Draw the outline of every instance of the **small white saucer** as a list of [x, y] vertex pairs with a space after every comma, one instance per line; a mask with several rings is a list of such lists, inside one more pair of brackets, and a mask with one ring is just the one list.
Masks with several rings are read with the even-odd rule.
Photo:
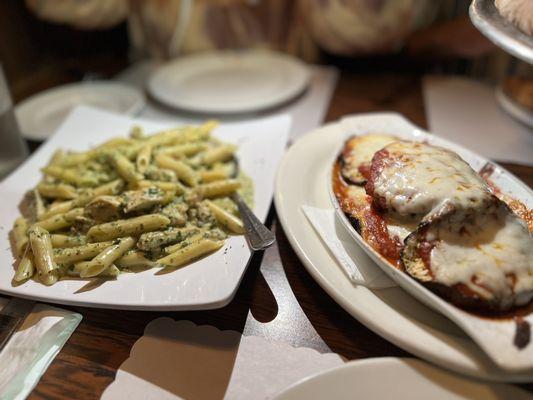
[[15, 108], [15, 112], [22, 134], [25, 138], [40, 141], [45, 140], [53, 134], [72, 109], [79, 105], [90, 105], [111, 112], [132, 115], [139, 113], [145, 105], [145, 98], [142, 92], [130, 86], [106, 81], [91, 81], [64, 85], [52, 88], [32, 96], [19, 103]]

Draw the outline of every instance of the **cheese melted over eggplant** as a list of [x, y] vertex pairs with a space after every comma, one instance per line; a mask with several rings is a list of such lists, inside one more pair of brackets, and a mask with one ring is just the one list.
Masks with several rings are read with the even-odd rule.
[[502, 310], [527, 304], [533, 296], [533, 240], [525, 222], [509, 210], [505, 204], [501, 203], [495, 208], [482, 209], [472, 217], [459, 223], [450, 216], [435, 220], [423, 227], [407, 240], [402, 258], [407, 272], [422, 282], [432, 281], [450, 287], [458, 285], [468, 289], [467, 293], [489, 304], [490, 308]]
[[442, 148], [421, 143], [397, 141], [387, 146], [375, 154], [372, 162], [370, 193], [381, 209], [387, 212], [397, 219], [403, 219], [409, 217], [419, 220], [443, 207], [445, 203], [456, 209], [469, 210], [478, 208], [491, 200], [492, 195], [484, 180], [463, 160], [455, 153]]
[[342, 165], [341, 172], [344, 179], [349, 182], [358, 185], [362, 185], [366, 183], [367, 177], [360, 172], [370, 168], [370, 164], [375, 153], [390, 143], [398, 139], [388, 135], [366, 135], [364, 136], [355, 136], [347, 140], [340, 158]]
[[[351, 196], [351, 190], [344, 190], [343, 209], [346, 213], [365, 219], [365, 214], [353, 212], [358, 209], [357, 204], [372, 204], [372, 208], [385, 223], [389, 237], [403, 244], [400, 263], [411, 276], [439, 292], [456, 304], [494, 310], [504, 310], [514, 306], [526, 305], [533, 297], [533, 238], [526, 222], [520, 218], [528, 213], [514, 213], [502, 200], [498, 199], [484, 179], [456, 154], [448, 150], [423, 143], [397, 141], [390, 143], [379, 149], [375, 146], [382, 138], [371, 140], [372, 134], [348, 141], [339, 162], [342, 167], [342, 174], [348, 186], [353, 185], [353, 179], [346, 179], [346, 175], [356, 169], [368, 180], [365, 187], [367, 196]], [[375, 152], [369, 167], [365, 168], [369, 153]], [[380, 247], [374, 243], [369, 243], [380, 252]], [[363, 238], [372, 237], [368, 232]], [[359, 221], [359, 225], [366, 226], [364, 222]], [[342, 192], [336, 196], [342, 198]]]

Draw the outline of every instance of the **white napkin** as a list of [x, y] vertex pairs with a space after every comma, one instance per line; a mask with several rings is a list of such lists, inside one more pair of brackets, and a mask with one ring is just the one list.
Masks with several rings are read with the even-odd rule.
[[[10, 339], [0, 354], [0, 396], [2, 400], [8, 400], [13, 399], [24, 400], [36, 385], [41, 377], [82, 319], [80, 314], [38, 303], [19, 329]], [[0, 309], [7, 304], [8, 300], [0, 297]]]
[[397, 286], [366, 254], [353, 239], [337, 219], [333, 209], [322, 209], [304, 205], [301, 208], [317, 234], [321, 239], [352, 282], [358, 285], [364, 286], [371, 289], [380, 289]]
[[115, 380], [104, 391], [101, 400], [138, 400], [217, 399], [239, 400], [252, 399], [269, 399], [282, 390], [306, 377], [341, 365], [345, 362], [339, 355], [331, 353], [322, 354], [313, 349], [303, 347], [295, 348], [286, 343], [270, 341], [256, 336], [244, 336], [235, 331], [222, 331], [212, 326], [205, 325], [199, 326], [189, 321], [175, 321], [169, 318], [158, 318], [147, 325], [143, 336], [133, 346], [129, 357], [118, 369]]

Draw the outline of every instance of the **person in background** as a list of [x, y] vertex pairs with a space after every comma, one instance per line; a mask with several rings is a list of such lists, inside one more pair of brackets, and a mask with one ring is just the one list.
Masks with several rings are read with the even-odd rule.
[[263, 47], [286, 52], [311, 62], [318, 60], [321, 51], [340, 56], [351, 56], [397, 52], [411, 33], [430, 24], [436, 16], [437, 10], [436, 2], [431, 0], [82, 0], [26, 0], [27, 7], [41, 19], [82, 29], [107, 29], [127, 19], [130, 41], [135, 58], [145, 56], [160, 59], [168, 59], [183, 54], [215, 49]]

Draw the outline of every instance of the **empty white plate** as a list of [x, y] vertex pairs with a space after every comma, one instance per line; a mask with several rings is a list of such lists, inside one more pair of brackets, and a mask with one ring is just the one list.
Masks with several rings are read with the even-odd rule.
[[505, 399], [532, 399], [530, 394], [515, 387], [502, 384], [485, 384], [479, 381], [465, 379], [415, 359], [383, 358], [377, 358], [351, 362], [342, 366], [305, 379], [285, 390], [277, 396], [276, 400], [324, 399], [328, 398], [337, 400], [368, 399], [423, 400], [431, 399], [436, 400], [480, 399], [488, 400]]
[[222, 51], [197, 54], [181, 58], [163, 65], [149, 78], [148, 89], [153, 97], [166, 105], [185, 110], [202, 113], [230, 114], [251, 112], [270, 108], [283, 103], [295, 97], [309, 85], [310, 73], [305, 65], [294, 57], [267, 51], [250, 51], [242, 52]]
[[133, 87], [113, 82], [99, 81], [91, 81], [64, 85], [52, 88], [32, 96], [19, 103], [14, 110], [23, 136], [28, 139], [41, 141], [45, 140], [53, 134], [72, 109], [79, 105], [86, 105], [121, 114], [134, 115], [141, 111], [145, 104], [145, 99], [143, 93]]

